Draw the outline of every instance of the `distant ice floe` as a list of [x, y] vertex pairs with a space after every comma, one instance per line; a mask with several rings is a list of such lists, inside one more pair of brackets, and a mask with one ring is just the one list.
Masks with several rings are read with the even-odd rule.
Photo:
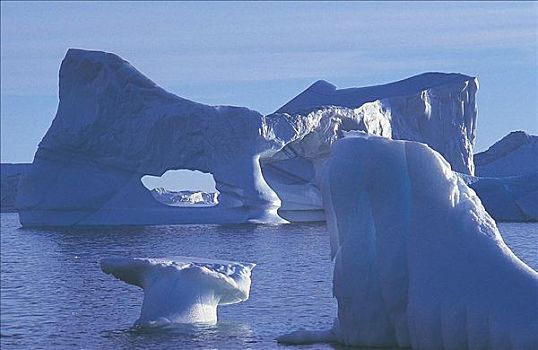
[[31, 164], [25, 163], [2, 163], [0, 166], [0, 193], [1, 197], [0, 208], [1, 212], [16, 212], [18, 210], [15, 204], [20, 180], [23, 174], [28, 171]]
[[155, 199], [162, 203], [172, 206], [182, 207], [195, 206], [202, 206], [204, 207], [218, 205], [218, 194], [213, 192], [195, 191], [191, 191], [187, 190], [183, 191], [174, 191], [161, 188], [153, 188], [151, 193]]
[[178, 257], [171, 259], [127, 258], [106, 258], [101, 260], [101, 267], [102, 271], [130, 284], [136, 285], [144, 290], [144, 298], [139, 319], [134, 324], [141, 326], [159, 326], [178, 323], [217, 323], [217, 306], [238, 303], [248, 299], [251, 283], [251, 272], [256, 264], [213, 260], [191, 257]]
[[487, 151], [475, 154], [476, 176], [458, 174], [477, 194], [489, 214], [497, 221], [528, 222], [538, 222], [538, 136], [528, 134], [522, 131], [516, 131], [510, 133], [490, 147]]
[[485, 151], [474, 155], [476, 170], [475, 175], [479, 177], [510, 177], [538, 173], [538, 136], [528, 134], [523, 131], [515, 131], [508, 134]]

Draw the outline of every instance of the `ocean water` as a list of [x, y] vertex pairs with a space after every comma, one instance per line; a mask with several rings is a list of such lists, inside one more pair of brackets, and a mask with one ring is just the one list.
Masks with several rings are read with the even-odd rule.
[[[293, 348], [278, 345], [274, 339], [279, 335], [298, 328], [325, 329], [330, 327], [336, 312], [336, 303], [332, 296], [332, 265], [329, 255], [329, 238], [324, 224], [309, 224], [272, 226], [252, 225], [233, 225], [229, 226], [207, 225], [133, 227], [77, 229], [21, 229], [15, 213], [1, 213], [1, 349], [164, 349], [252, 349]], [[117, 280], [100, 272], [99, 258], [113, 256], [164, 257], [178, 255], [197, 256], [259, 263], [253, 271], [253, 281], [250, 299], [244, 303], [219, 307], [219, 323], [214, 326], [179, 326], [166, 329], [142, 330], [131, 327], [138, 316], [143, 295], [140, 289]], [[518, 256], [536, 270], [538, 266], [538, 224], [499, 224], [500, 229], [505, 240]], [[312, 346], [301, 346], [300, 349], [333, 349], [332, 345], [317, 344]]]

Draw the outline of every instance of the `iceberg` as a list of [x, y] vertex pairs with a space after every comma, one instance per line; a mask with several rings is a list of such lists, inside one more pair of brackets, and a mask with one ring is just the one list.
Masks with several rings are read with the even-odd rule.
[[489, 214], [497, 221], [526, 222], [538, 222], [538, 136], [530, 135], [522, 131], [516, 131], [510, 133], [492, 146], [487, 151], [475, 154], [476, 176], [458, 174], [476, 193]]
[[120, 258], [103, 258], [100, 263], [102, 271], [130, 284], [140, 287], [144, 290], [144, 298], [140, 316], [134, 325], [150, 327], [178, 323], [217, 323], [217, 306], [237, 303], [248, 300], [251, 282], [251, 271], [255, 265], [251, 263], [243, 263], [188, 257], [179, 257], [172, 259]]
[[520, 176], [532, 173], [538, 173], [538, 136], [528, 134], [523, 131], [515, 131], [508, 134], [485, 151], [474, 155], [476, 170], [476, 176], [483, 177], [501, 177]]
[[401, 139], [423, 142], [442, 154], [457, 171], [466, 174], [474, 174], [473, 149], [475, 139], [477, 108], [475, 97], [479, 85], [476, 78], [460, 74], [426, 73], [400, 81], [383, 85], [358, 88], [339, 89], [326, 81], [318, 81], [278, 110], [293, 119], [312, 121], [320, 125], [304, 137], [290, 143], [270, 158], [262, 159], [262, 172], [269, 186], [274, 189], [281, 201], [281, 206], [278, 211], [279, 215], [290, 221], [325, 221], [319, 185], [320, 174], [329, 155], [331, 145], [347, 131], [357, 130], [394, 139]]
[[[349, 111], [369, 103], [377, 103], [380, 107], [380, 114], [384, 114], [388, 122], [390, 138], [419, 141], [427, 144], [445, 157], [456, 171], [468, 174], [474, 174], [474, 168], [472, 151], [475, 139], [477, 109], [475, 95], [478, 89], [478, 81], [475, 77], [454, 73], [438, 73], [430, 72], [411, 77], [403, 80], [387, 84], [367, 87], [340, 89], [325, 81], [318, 81], [279, 109], [280, 113], [296, 113], [317, 110], [324, 106], [337, 106]], [[368, 118], [364, 118], [362, 124], [368, 124]]]
[[[59, 106], [52, 124], [38, 147], [31, 171], [21, 178], [17, 204], [20, 209], [20, 221], [23, 226], [188, 224], [209, 223], [278, 223], [325, 220], [319, 184], [319, 178], [332, 146], [346, 131], [359, 130], [389, 138], [400, 138], [424, 142], [440, 152], [462, 173], [473, 174], [472, 149], [475, 137], [476, 109], [475, 94], [478, 87], [476, 78], [458, 74], [428, 73], [383, 86], [337, 90], [328, 83], [318, 82], [276, 112], [265, 116], [247, 108], [227, 106], [208, 106], [173, 95], [158, 86], [120, 57], [106, 52], [70, 49], [62, 62], [59, 77]], [[141, 178], [146, 175], [162, 176], [167, 170], [196, 170], [213, 175], [218, 193], [218, 204], [205, 207], [175, 207], [161, 203], [142, 185]], [[308, 104], [300, 101], [305, 94], [309, 95]]]
[[0, 188], [1, 199], [0, 212], [15, 212], [18, 210], [15, 204], [20, 179], [22, 175], [28, 171], [31, 164], [25, 163], [1, 163], [0, 168], [0, 182], [1, 190]]
[[151, 193], [155, 199], [162, 203], [172, 206], [213, 206], [218, 204], [218, 194], [213, 192], [209, 193], [201, 191], [175, 191], [167, 190], [163, 188], [155, 188], [151, 190]]
[[[261, 154], [269, 155], [297, 135], [288, 133], [282, 140], [275, 136], [283, 133], [273, 131], [273, 125], [257, 112], [245, 108], [226, 106], [207, 106], [178, 97], [162, 89], [121, 58], [105, 52], [70, 49], [61, 64], [59, 82], [59, 104], [56, 116], [36, 152], [31, 172], [22, 178], [17, 202], [20, 209], [20, 221], [23, 226], [58, 225], [97, 225], [261, 222], [272, 223], [287, 222], [276, 214], [280, 204], [279, 198], [263, 179], [259, 162]], [[159, 203], [143, 185], [140, 179], [146, 175], [160, 176], [167, 171], [178, 169], [196, 170], [213, 174], [219, 194], [219, 205], [206, 208], [178, 208]]]
[[457, 174], [464, 180], [468, 186], [474, 190], [480, 199], [487, 212], [497, 221], [508, 222], [534, 222], [538, 221], [538, 172], [532, 172], [527, 174], [518, 176], [494, 177], [475, 177], [468, 175]]
[[538, 349], [538, 274], [515, 256], [504, 242], [493, 220], [485, 210], [476, 194], [456, 175], [441, 155], [422, 143], [392, 140], [364, 134], [354, 133], [336, 143], [323, 175], [322, 190], [334, 261], [333, 291], [338, 303], [338, 316], [331, 331], [299, 331], [280, 337], [279, 342], [296, 343], [322, 341], [332, 341], [348, 345], [374, 347], [409, 347], [419, 349]]

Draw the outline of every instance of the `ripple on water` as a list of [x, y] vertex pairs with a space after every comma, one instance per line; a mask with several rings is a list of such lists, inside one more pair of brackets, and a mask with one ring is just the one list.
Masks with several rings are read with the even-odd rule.
[[[190, 349], [201, 348], [205, 349], [218, 348], [265, 349], [279, 347], [274, 340], [278, 335], [298, 328], [321, 329], [330, 327], [336, 312], [336, 304], [332, 296], [332, 266], [329, 255], [329, 239], [324, 224], [312, 224], [272, 226], [254, 225], [205, 225], [97, 228], [19, 229], [17, 213], [1, 213], [1, 349], [17, 349], [21, 348], [44, 349], [96, 348], [109, 349], [162, 349], [165, 344], [167, 348]], [[256, 262], [250, 299], [244, 303], [219, 307], [219, 323], [215, 325], [184, 325], [153, 329], [131, 327], [138, 317], [142, 298], [141, 289], [120, 282], [100, 271], [99, 259], [111, 256], [165, 257], [170, 256], [196, 256], [237, 261]], [[537, 224], [500, 224], [500, 229], [507, 243], [534, 269], [538, 268]], [[316, 344], [305, 349], [336, 348], [333, 346]]]

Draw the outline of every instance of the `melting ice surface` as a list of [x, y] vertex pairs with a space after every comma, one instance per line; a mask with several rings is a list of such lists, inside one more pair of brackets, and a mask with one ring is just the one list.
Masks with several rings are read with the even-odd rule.
[[213, 324], [217, 322], [217, 306], [237, 303], [248, 300], [251, 282], [250, 276], [255, 264], [233, 262], [192, 257], [178, 257], [162, 259], [130, 258], [107, 258], [100, 260], [101, 268], [105, 273], [110, 274], [124, 282], [138, 286], [144, 290], [144, 299], [140, 316], [135, 325], [144, 326], [159, 326], [176, 323], [188, 324], [193, 323], [206, 323]]
[[451, 169], [448, 163], [427, 145], [415, 142], [391, 140], [354, 132], [353, 137], [345, 138], [335, 144], [325, 172], [322, 189], [332, 251], [335, 261], [333, 289], [338, 302], [338, 316], [331, 331], [315, 332], [297, 332], [281, 337], [280, 341], [296, 343], [324, 340], [356, 346], [389, 347], [410, 347], [417, 349], [538, 349], [538, 273], [516, 257], [504, 242], [494, 221], [485, 210], [477, 196]]
[[[168, 348], [179, 349], [284, 349], [274, 341], [277, 336], [295, 328], [324, 329], [330, 328], [336, 314], [336, 302], [332, 295], [332, 267], [329, 251], [329, 237], [324, 224], [299, 224], [275, 226], [242, 225], [238, 226], [217, 226], [207, 225], [132, 227], [97, 229], [20, 229], [17, 213], [1, 213], [1, 262], [1, 350], [26, 348], [39, 349], [143, 349], [148, 350]], [[99, 258], [126, 255], [133, 256], [203, 256], [257, 262], [249, 299], [241, 303], [220, 308], [217, 325], [191, 325], [152, 329], [131, 327], [141, 312], [141, 290], [134, 286], [120, 282], [100, 272]], [[532, 267], [538, 270], [538, 224], [499, 224], [500, 232], [513, 251]], [[316, 344], [300, 349], [334, 349], [330, 344]]]

